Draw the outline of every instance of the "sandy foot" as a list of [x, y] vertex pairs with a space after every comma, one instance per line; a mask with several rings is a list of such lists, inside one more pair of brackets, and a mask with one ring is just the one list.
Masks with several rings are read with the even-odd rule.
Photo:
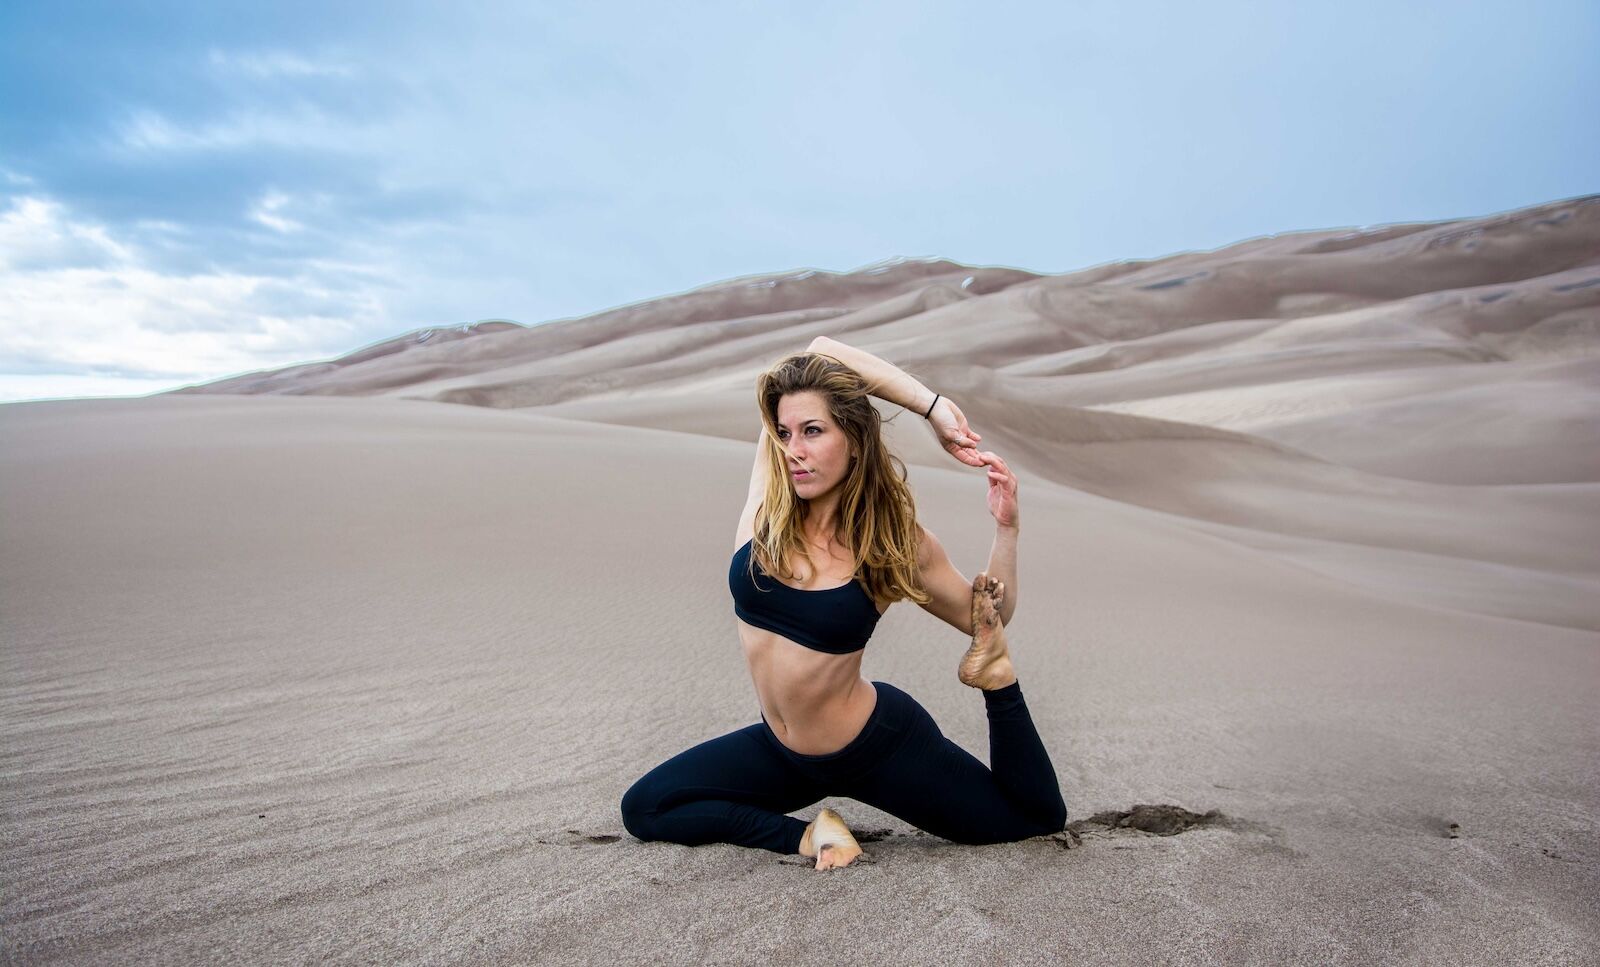
[[862, 854], [862, 848], [837, 812], [829, 808], [823, 808], [806, 830], [800, 845], [800, 854], [807, 856], [816, 856], [816, 870], [828, 869], [846, 866]]
[[1004, 584], [980, 571], [973, 583], [972, 618], [974, 632], [972, 644], [960, 663], [958, 677], [963, 684], [986, 690], [1002, 688], [1017, 680], [998, 613], [1004, 594]]

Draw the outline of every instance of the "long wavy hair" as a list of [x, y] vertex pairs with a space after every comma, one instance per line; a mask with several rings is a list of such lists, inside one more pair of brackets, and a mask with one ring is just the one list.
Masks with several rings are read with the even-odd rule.
[[815, 567], [800, 526], [809, 514], [809, 502], [795, 493], [783, 446], [778, 442], [777, 413], [780, 398], [793, 392], [816, 391], [825, 400], [831, 419], [843, 430], [857, 454], [842, 485], [837, 540], [852, 552], [856, 576], [876, 603], [908, 599], [924, 605], [932, 599], [918, 581], [917, 558], [919, 535], [914, 497], [908, 485], [906, 465], [882, 442], [882, 418], [871, 401], [868, 384], [857, 372], [830, 356], [805, 351], [781, 359], [757, 378], [756, 397], [766, 433], [763, 439], [769, 470], [766, 492], [756, 514], [750, 567], [753, 578], [755, 565], [781, 580], [795, 577], [785, 563], [796, 553]]

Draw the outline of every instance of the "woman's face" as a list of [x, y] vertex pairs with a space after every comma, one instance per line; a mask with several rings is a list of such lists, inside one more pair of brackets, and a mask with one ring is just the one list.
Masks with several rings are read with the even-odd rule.
[[845, 431], [832, 420], [822, 393], [815, 391], [802, 391], [781, 396], [777, 409], [777, 430], [779, 442], [790, 452], [785, 461], [797, 495], [810, 501], [827, 493], [848, 479], [851, 463], [851, 443]]

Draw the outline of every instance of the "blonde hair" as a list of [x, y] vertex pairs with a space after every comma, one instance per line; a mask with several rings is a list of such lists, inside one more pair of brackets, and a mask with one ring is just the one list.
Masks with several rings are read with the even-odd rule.
[[780, 399], [787, 394], [810, 391], [820, 394], [833, 421], [844, 431], [855, 454], [842, 488], [837, 539], [852, 552], [856, 576], [876, 603], [908, 599], [923, 605], [932, 600], [918, 580], [917, 556], [920, 539], [914, 498], [906, 482], [907, 466], [884, 445], [881, 432], [882, 418], [871, 401], [868, 384], [857, 372], [837, 360], [819, 353], [803, 352], [782, 359], [757, 377], [756, 397], [766, 433], [763, 439], [769, 470], [765, 496], [756, 513], [750, 568], [759, 563], [763, 570], [781, 580], [795, 576], [785, 563], [796, 552], [814, 565], [801, 528], [810, 504], [797, 496], [792, 484], [784, 448], [778, 439], [777, 412]]

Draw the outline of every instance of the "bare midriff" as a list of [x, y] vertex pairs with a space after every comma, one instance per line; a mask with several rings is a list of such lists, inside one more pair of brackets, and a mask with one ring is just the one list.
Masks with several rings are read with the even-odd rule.
[[734, 619], [766, 722], [785, 747], [802, 755], [823, 755], [841, 750], [860, 733], [876, 704], [876, 690], [860, 673], [864, 649], [846, 654], [821, 653], [770, 631]]

